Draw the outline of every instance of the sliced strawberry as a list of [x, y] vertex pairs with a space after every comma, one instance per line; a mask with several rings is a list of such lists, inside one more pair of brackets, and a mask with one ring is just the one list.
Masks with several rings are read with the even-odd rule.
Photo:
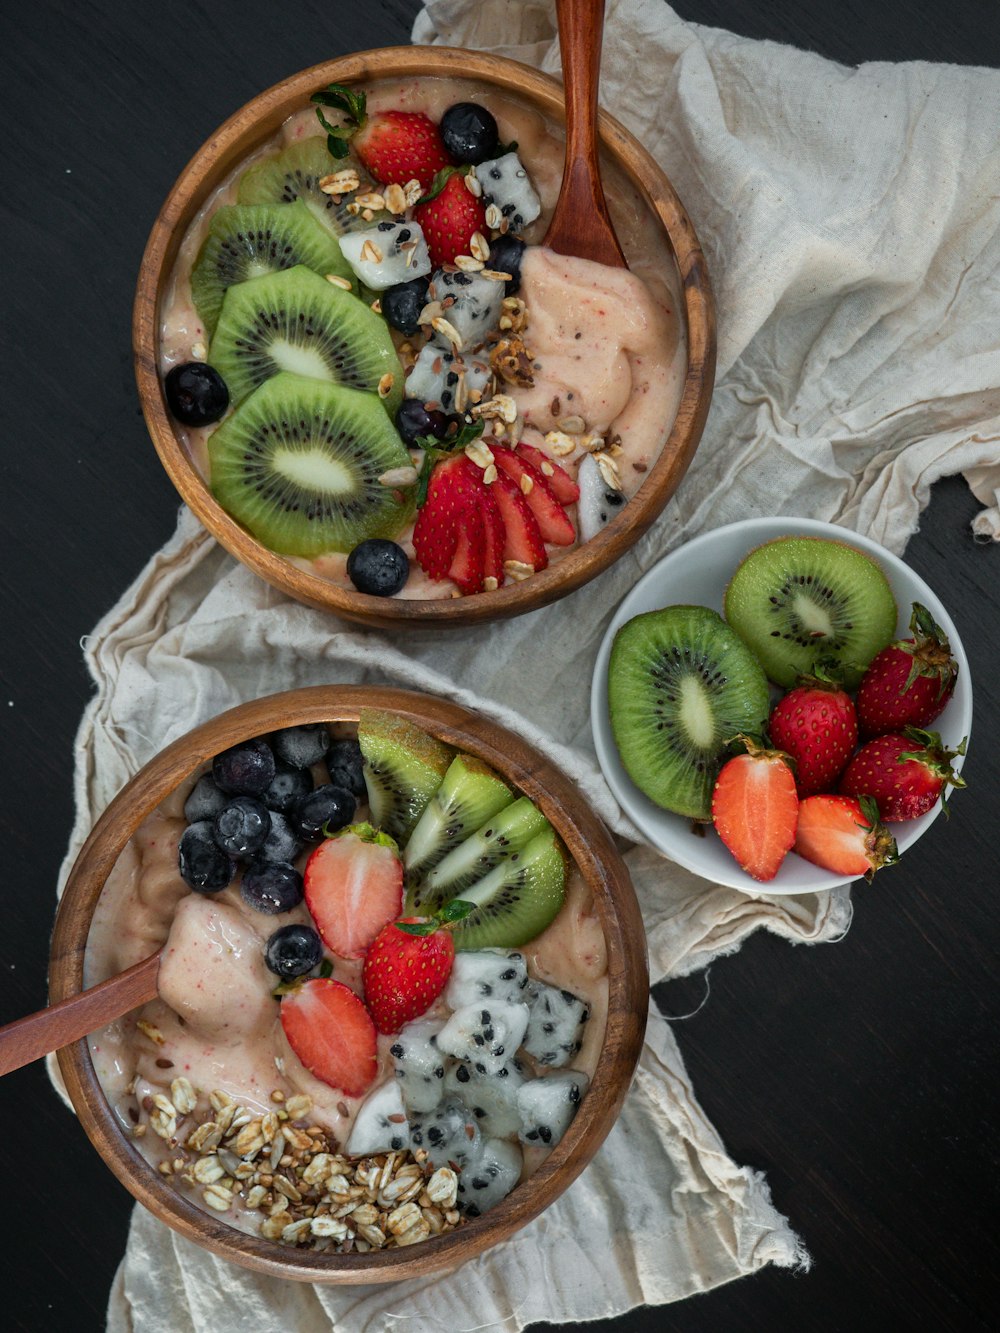
[[562, 506], [556, 498], [544, 474], [530, 462], [510, 449], [496, 446], [492, 448], [495, 463], [521, 490], [535, 518], [544, 541], [557, 545], [572, 545], [576, 539], [575, 529]]
[[454, 262], [457, 256], [471, 254], [471, 238], [477, 232], [483, 233], [486, 229], [485, 210], [482, 200], [472, 195], [466, 187], [464, 176], [460, 173], [450, 176], [438, 194], [427, 202], [416, 206], [412, 217], [421, 227], [427, 242], [431, 262], [435, 268]]
[[377, 1071], [377, 1034], [370, 1015], [357, 995], [343, 983], [327, 978], [314, 978], [306, 981], [281, 999], [280, 1020], [290, 1046], [304, 1067], [318, 1079], [352, 1097], [361, 1096], [373, 1081]]
[[556, 499], [563, 505], [575, 503], [580, 499], [580, 488], [564, 469], [542, 451], [522, 441], [515, 446], [515, 452], [542, 473]]
[[548, 559], [543, 540], [536, 520], [519, 488], [505, 473], [498, 470], [498, 475], [491, 488], [505, 528], [504, 561], [513, 560], [531, 566], [536, 572], [547, 567]]
[[832, 795], [814, 795], [800, 802], [794, 851], [807, 860], [832, 872], [871, 880], [876, 870], [897, 860], [898, 855], [895, 841], [884, 824], [879, 822], [877, 807], [872, 799]]
[[759, 881], [772, 880], [795, 841], [798, 807], [795, 779], [786, 756], [780, 752], [762, 749], [748, 741], [749, 752], [729, 760], [721, 769], [713, 791], [712, 808], [713, 821], [720, 838], [746, 872]]
[[448, 571], [447, 577], [453, 581], [465, 595], [469, 595], [482, 591], [485, 553], [484, 522], [477, 504], [466, 508], [457, 520], [458, 539], [454, 557]]
[[492, 493], [492, 488], [484, 485], [481, 489], [478, 499], [480, 513], [483, 520], [484, 548], [483, 577], [495, 579], [497, 587], [503, 586], [505, 575], [503, 560], [506, 535], [504, 524], [496, 501]]
[[387, 835], [379, 833], [366, 824], [352, 826], [321, 843], [308, 858], [304, 873], [305, 900], [321, 937], [332, 952], [342, 958], [361, 958], [386, 923], [395, 919], [401, 910], [403, 891], [403, 869], [396, 845]]
[[458, 547], [461, 517], [469, 508], [477, 505], [477, 494], [482, 489], [481, 472], [463, 454], [439, 462], [434, 468], [429, 484], [427, 498], [418, 515], [413, 532], [414, 549], [420, 566], [430, 578], [440, 580], [447, 578]]
[[[451, 973], [455, 952], [453, 940], [449, 931], [436, 928], [434, 919], [408, 917], [399, 922], [387, 925], [375, 941], [366, 958], [363, 971], [363, 983], [368, 1008], [378, 1030], [386, 1034], [398, 1032], [401, 1027], [426, 1012], [444, 988]], [[399, 927], [419, 924], [428, 933], [410, 934]]]

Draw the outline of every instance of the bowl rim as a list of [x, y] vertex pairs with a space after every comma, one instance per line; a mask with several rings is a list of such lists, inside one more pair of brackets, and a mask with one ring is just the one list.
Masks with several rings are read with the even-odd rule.
[[533, 746], [496, 721], [445, 699], [390, 687], [325, 685], [277, 693], [241, 704], [194, 728], [161, 750], [110, 802], [79, 851], [58, 906], [50, 953], [49, 1003], [82, 990], [86, 943], [93, 910], [110, 871], [140, 823], [203, 762], [238, 740], [302, 722], [356, 722], [362, 706], [384, 707], [428, 729], [448, 743], [484, 758], [534, 801], [553, 824], [593, 894], [607, 944], [609, 996], [604, 1042], [589, 1090], [571, 1127], [535, 1173], [494, 1209], [453, 1232], [417, 1246], [352, 1255], [308, 1254], [243, 1232], [213, 1217], [173, 1189], [128, 1141], [101, 1088], [86, 1039], [58, 1051], [57, 1058], [69, 1097], [90, 1140], [122, 1184], [162, 1222], [214, 1253], [253, 1270], [296, 1280], [329, 1283], [378, 1283], [451, 1268], [512, 1235], [556, 1199], [583, 1170], [616, 1121], [641, 1052], [647, 1015], [649, 978], [644, 926], [630, 878], [610, 833], [573, 783]]
[[159, 458], [183, 501], [228, 552], [262, 578], [298, 601], [375, 625], [472, 624], [512, 616], [543, 606], [577, 589], [617, 560], [654, 522], [680, 482], [697, 448], [708, 412], [714, 383], [716, 348], [714, 305], [703, 252], [688, 214], [664, 172], [635, 137], [603, 109], [599, 114], [600, 140], [660, 220], [677, 263], [687, 339], [687, 369], [678, 410], [667, 440], [634, 499], [601, 533], [529, 579], [477, 596], [424, 599], [384, 599], [339, 587], [267, 550], [221, 508], [188, 458], [167, 411], [158, 363], [160, 301], [185, 231], [214, 184], [252, 150], [253, 143], [272, 134], [292, 110], [307, 105], [310, 92], [333, 81], [347, 83], [410, 75], [481, 79], [533, 104], [558, 121], [564, 120], [562, 84], [550, 75], [504, 57], [452, 47], [398, 46], [353, 53], [293, 74], [255, 97], [221, 124], [189, 161], [168, 194], [151, 231], [139, 268], [132, 321], [134, 367], [143, 414]]
[[[924, 600], [947, 636], [959, 668], [960, 687], [951, 703], [958, 703], [956, 734], [971, 739], [973, 708], [972, 682], [968, 659], [957, 627], [935, 591], [905, 561], [865, 535], [826, 521], [778, 515], [746, 519], [711, 529], [682, 544], [651, 566], [618, 605], [608, 625], [595, 660], [591, 686], [591, 731], [601, 772], [619, 806], [659, 852], [712, 885], [721, 884], [751, 897], [784, 897], [825, 891], [855, 882], [859, 877], [826, 872], [823, 883], [788, 887], [754, 881], [734, 863], [725, 874], [708, 877], [704, 864], [685, 854], [684, 843], [671, 841], [662, 834], [647, 800], [623, 770], [608, 720], [607, 683], [611, 648], [618, 629], [640, 611], [645, 594], [669, 579], [671, 567], [680, 559], [690, 560], [726, 537], [746, 537], [747, 550], [780, 537], [799, 535], [827, 538], [852, 545], [881, 562], [885, 572], [914, 581], [919, 599]], [[941, 801], [919, 820], [891, 826], [903, 852], [913, 845], [942, 811]], [[960, 772], [967, 755], [955, 759], [954, 768]], [[900, 605], [900, 620], [909, 619]]]

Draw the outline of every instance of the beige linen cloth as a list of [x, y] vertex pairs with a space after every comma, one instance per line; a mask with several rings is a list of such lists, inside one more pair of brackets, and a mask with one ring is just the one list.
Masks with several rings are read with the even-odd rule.
[[[690, 974], [763, 927], [798, 943], [837, 940], [850, 925], [849, 893], [754, 900], [698, 879], [646, 848], [617, 808], [597, 768], [587, 722], [592, 661], [611, 612], [645, 569], [694, 533], [740, 518], [783, 512], [836, 521], [901, 553], [937, 478], [962, 471], [985, 507], [974, 525], [982, 540], [1000, 538], [1000, 230], [1000, 73], [921, 64], [844, 68], [805, 53], [686, 24], [660, 0], [613, 0], [607, 7], [603, 100], [644, 142], [673, 179], [705, 245], [718, 303], [719, 382], [704, 439], [684, 484], [650, 534], [609, 572], [564, 602], [516, 621], [448, 634], [367, 632], [285, 600], [227, 557], [184, 511], [176, 534], [84, 644], [97, 689], [77, 741], [75, 853], [95, 817], [132, 773], [171, 739], [236, 702], [281, 689], [322, 682], [383, 681], [447, 694], [516, 728], [571, 774], [622, 839], [647, 924], [653, 979]], [[110, 1301], [109, 1328], [168, 1333], [246, 1328], [322, 1331], [521, 1329], [533, 1320], [591, 1320], [704, 1291], [764, 1265], [807, 1266], [805, 1247], [771, 1204], [763, 1177], [734, 1163], [695, 1100], [671, 1029], [654, 1008], [636, 1081], [619, 1122], [585, 1174], [551, 1209], [511, 1240], [450, 1275], [388, 1287], [316, 1288], [262, 1278], [227, 1265], [168, 1231], [138, 1207]], [[435, 0], [416, 20], [415, 39], [489, 48], [558, 71], [551, 5]]]

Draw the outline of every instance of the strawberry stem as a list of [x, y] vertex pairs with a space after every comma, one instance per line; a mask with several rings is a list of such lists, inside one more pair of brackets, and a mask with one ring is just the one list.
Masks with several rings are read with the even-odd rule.
[[[316, 115], [321, 125], [327, 132], [327, 149], [335, 159], [342, 159], [348, 155], [348, 141], [366, 122], [366, 94], [355, 92], [343, 85], [332, 83], [325, 89], [313, 94], [309, 100], [316, 105]], [[348, 124], [334, 125], [323, 115], [323, 106], [345, 112]]]

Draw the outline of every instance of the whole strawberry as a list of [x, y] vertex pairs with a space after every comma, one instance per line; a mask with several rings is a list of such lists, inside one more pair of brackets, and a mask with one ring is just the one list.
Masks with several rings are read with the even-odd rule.
[[775, 706], [770, 718], [769, 733], [774, 744], [794, 758], [796, 766], [796, 785], [801, 798], [832, 789], [856, 747], [858, 727], [854, 704], [848, 694], [834, 681], [817, 677], [807, 677]]
[[472, 195], [465, 185], [465, 178], [460, 172], [448, 176], [440, 190], [414, 207], [413, 218], [420, 225], [427, 242], [430, 259], [435, 268], [454, 262], [457, 256], [471, 254], [472, 235], [486, 230], [485, 209], [482, 200]]
[[903, 732], [877, 737], [863, 746], [848, 765], [840, 784], [840, 791], [845, 795], [874, 797], [883, 821], [896, 822], [917, 818], [931, 809], [948, 786], [965, 787], [965, 782], [952, 768], [951, 759], [965, 753], [965, 738], [955, 751], [946, 749], [937, 733], [907, 727]]
[[386, 926], [377, 936], [366, 955], [362, 974], [366, 1005], [377, 1030], [386, 1034], [398, 1032], [402, 1026], [426, 1012], [442, 992], [451, 973], [455, 950], [450, 928], [472, 909], [472, 904], [454, 899], [432, 918], [407, 917]]
[[[418, 180], [423, 191], [430, 191], [436, 172], [452, 163], [436, 125], [425, 114], [398, 111], [378, 112], [369, 117], [366, 108], [366, 94], [332, 83], [327, 89], [313, 95], [311, 101], [317, 105], [317, 116], [327, 133], [328, 148], [334, 158], [347, 156], [349, 142], [371, 176], [380, 183], [405, 185], [412, 179]], [[321, 111], [324, 106], [344, 112], [348, 120], [342, 125], [332, 125]]]
[[894, 642], [877, 654], [869, 666], [859, 686], [856, 703], [860, 734], [865, 738], [902, 730], [906, 725], [925, 729], [940, 715], [953, 693], [958, 672], [947, 637], [923, 605], [913, 603], [910, 628], [914, 637]]

